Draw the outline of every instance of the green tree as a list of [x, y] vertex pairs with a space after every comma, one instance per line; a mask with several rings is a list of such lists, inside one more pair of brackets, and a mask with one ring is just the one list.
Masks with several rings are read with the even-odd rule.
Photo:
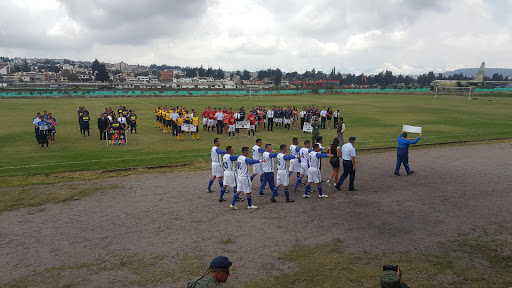
[[92, 64], [92, 65], [91, 69], [93, 73], [98, 71], [100, 63], [99, 62], [97, 59], [95, 59]]
[[250, 72], [248, 70], [244, 70], [242, 75], [240, 79], [243, 80], [250, 80], [251, 76], [250, 78]]
[[25, 59], [21, 69], [22, 69], [23, 72], [30, 72], [31, 70], [31, 69], [27, 61], [25, 60], [27, 59]]
[[104, 82], [109, 80], [110, 78], [110, 77], [106, 69], [106, 68], [105, 64], [102, 63], [98, 66], [97, 70], [98, 69], [95, 75], [95, 80], [98, 81]]

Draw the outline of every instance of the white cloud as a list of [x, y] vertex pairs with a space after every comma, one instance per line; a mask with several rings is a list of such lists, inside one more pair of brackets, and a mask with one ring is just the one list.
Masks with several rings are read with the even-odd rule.
[[123, 61], [134, 64], [205, 65], [240, 70], [258, 70], [276, 66], [286, 71], [313, 69], [328, 71], [335, 65], [340, 72], [362, 73], [375, 73], [387, 69], [395, 73], [416, 74], [431, 71], [439, 72], [464, 67], [476, 67], [485, 60], [488, 67], [512, 67], [512, 58], [506, 56], [512, 43], [512, 32], [508, 30], [512, 23], [512, 0], [508, 0], [508, 5], [497, 1], [471, 0], [430, 1], [414, 0], [374, 1], [328, 0], [308, 1], [234, 0], [151, 0], [132, 2], [117, 0], [76, 1], [69, 0], [0, 0], [0, 11], [8, 11], [0, 20], [0, 55], [30, 57], [49, 57], [87, 60], [98, 59], [111, 62]]

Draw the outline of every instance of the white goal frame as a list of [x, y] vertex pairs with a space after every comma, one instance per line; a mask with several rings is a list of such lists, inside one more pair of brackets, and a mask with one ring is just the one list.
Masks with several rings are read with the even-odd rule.
[[[468, 101], [472, 100], [471, 99], [472, 89], [472, 87], [442, 87], [439, 90], [450, 90], [454, 91], [461, 90], [462, 92], [467, 91], [468, 91]], [[438, 97], [438, 90], [439, 87], [440, 86], [436, 86], [435, 89], [435, 99], [439, 98]]]

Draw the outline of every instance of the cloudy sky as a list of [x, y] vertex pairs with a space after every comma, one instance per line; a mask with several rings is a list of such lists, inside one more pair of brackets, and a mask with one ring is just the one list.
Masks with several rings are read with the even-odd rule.
[[317, 69], [328, 73], [334, 65], [341, 72], [374, 74], [387, 68], [395, 73], [416, 74], [431, 71], [440, 72], [461, 68], [478, 67], [483, 60], [488, 68], [512, 68], [512, 0], [314, 0], [182, 0], [0, 0], [0, 56], [25, 57], [66, 58], [76, 60], [98, 60], [112, 63], [122, 61], [132, 64], [162, 64], [188, 66], [206, 66], [221, 67], [226, 70], [256, 70], [278, 67], [287, 72]]

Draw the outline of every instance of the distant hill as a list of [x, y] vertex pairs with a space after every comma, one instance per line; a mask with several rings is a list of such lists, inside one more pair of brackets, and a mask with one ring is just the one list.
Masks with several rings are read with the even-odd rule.
[[[505, 77], [512, 77], [512, 69], [508, 68], [488, 68], [486, 67], [484, 71], [485, 76], [489, 77], [493, 77], [491, 76], [496, 73], [501, 74]], [[476, 77], [476, 76], [478, 72], [479, 68], [465, 68], [463, 69], [458, 69], [453, 71], [449, 71], [442, 73], [443, 75], [448, 76], [461, 73], [466, 76]]]

